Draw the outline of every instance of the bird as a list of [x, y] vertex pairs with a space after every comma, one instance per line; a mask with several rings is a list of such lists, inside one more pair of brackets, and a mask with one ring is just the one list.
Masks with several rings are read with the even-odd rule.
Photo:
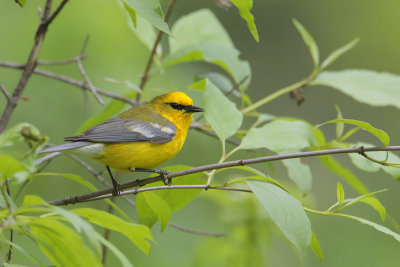
[[186, 138], [192, 118], [193, 113], [205, 111], [203, 109], [193, 105], [193, 100], [183, 92], [176, 91], [154, 97], [151, 101], [131, 108], [112, 118], [90, 128], [79, 135], [64, 138], [64, 141], [70, 141], [70, 143], [54, 146], [41, 150], [40, 153], [57, 152], [73, 152], [86, 155], [104, 164], [109, 174], [113, 187], [112, 196], [119, 195], [119, 184], [114, 178], [110, 168], [125, 172], [152, 172], [160, 174], [167, 186], [165, 175], [169, 171], [153, 169], [173, 157], [181, 150]]

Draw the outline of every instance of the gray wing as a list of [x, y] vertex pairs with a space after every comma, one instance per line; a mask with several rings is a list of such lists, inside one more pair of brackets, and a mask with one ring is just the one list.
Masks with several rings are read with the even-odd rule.
[[122, 118], [113, 118], [91, 128], [82, 133], [80, 136], [68, 137], [63, 140], [67, 141], [81, 141], [96, 142], [109, 143], [132, 142], [149, 142], [161, 144], [172, 140], [176, 133], [176, 126], [160, 115], [156, 114], [152, 114], [151, 123], [138, 120], [126, 120]]

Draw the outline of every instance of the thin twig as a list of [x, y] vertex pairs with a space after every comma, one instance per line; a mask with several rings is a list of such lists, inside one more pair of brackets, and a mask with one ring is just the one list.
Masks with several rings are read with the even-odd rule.
[[88, 87], [92, 93], [95, 97], [98, 102], [102, 105], [104, 105], [104, 101], [102, 100], [93, 84], [87, 74], [83, 66], [81, 59], [81, 57], [85, 51], [89, 38], [89, 36], [87, 36], [85, 40], [82, 48], [80, 53], [80, 57], [75, 58], [77, 59], [76, 62], [81, 75], [85, 81], [85, 83]]
[[82, 55], [80, 55], [78, 56], [73, 58], [62, 60], [55, 61], [41, 60], [38, 61], [38, 65], [62, 65], [71, 63], [75, 63], [78, 59], [79, 57], [82, 60], [86, 59], [86, 57]]
[[12, 113], [17, 105], [20, 98], [25, 88], [27, 83], [35, 69], [37, 64], [37, 58], [41, 48], [49, 25], [55, 18], [57, 16], [68, 0], [64, 0], [57, 8], [55, 12], [50, 16], [51, 8], [52, 4], [52, 0], [47, 0], [45, 6], [45, 10], [42, 15], [40, 24], [37, 29], [33, 46], [31, 50], [28, 58], [24, 66], [22, 74], [16, 87], [13, 92], [11, 97], [3, 111], [2, 115], [0, 119], [0, 133], [4, 131], [10, 119]]
[[[39, 75], [64, 82], [75, 86], [83, 89], [84, 90], [89, 90], [88, 84], [87, 86], [85, 82], [82, 82], [69, 77], [61, 75], [51, 72], [35, 68], [34, 73]], [[96, 91], [101, 95], [121, 101], [129, 104], [133, 106], [139, 105], [138, 104], [138, 102], [128, 99], [116, 94], [106, 91], [103, 90], [99, 88], [95, 87]], [[23, 69], [24, 65], [11, 62], [0, 62], [0, 67], [4, 67], [16, 69]]]
[[[218, 138], [217, 134], [214, 132], [203, 129], [203, 124], [195, 122], [193, 122], [190, 124], [190, 128], [194, 129], [205, 134], [213, 137]], [[240, 144], [240, 142], [235, 140], [231, 138], [227, 138], [225, 141], [234, 145], [239, 146]]]
[[[98, 180], [107, 186], [111, 185], [97, 172], [88, 164], [77, 157], [78, 156], [70, 155], [66, 154], [66, 155], [74, 160], [88, 171]], [[218, 237], [225, 236], [225, 233], [213, 233], [205, 231], [199, 231], [187, 228], [176, 224], [177, 223], [169, 222], [169, 226], [177, 229], [184, 232], [201, 235]], [[126, 196], [122, 196], [122, 199], [129, 205], [135, 208], [136, 206], [136, 202]], [[104, 251], [104, 246], [103, 249], [103, 255], [105, 254]], [[103, 265], [105, 261], [106, 260], [103, 261]]]
[[8, 92], [0, 82], [0, 89], [6, 98], [7, 101], [10, 101], [11, 99], [11, 97], [9, 93]]
[[227, 236], [226, 235], [225, 233], [215, 233], [203, 231], [194, 230], [183, 227], [174, 223], [170, 222], [169, 225], [170, 226], [181, 231], [193, 234], [208, 236], [219, 237]]
[[[170, 173], [164, 175], [166, 179], [172, 179], [180, 176], [212, 170], [258, 163], [282, 160], [286, 159], [310, 157], [319, 156], [339, 154], [358, 153], [366, 152], [391, 151], [400, 150], [400, 146], [390, 146], [386, 147], [370, 147], [366, 148], [362, 147], [346, 148], [303, 152], [288, 154], [277, 155], [241, 160], [231, 161], [207, 165]], [[112, 197], [111, 192], [114, 188], [110, 188], [88, 193], [87, 194], [50, 201], [49, 204], [54, 205], [65, 205], [90, 201], [96, 200], [98, 197], [105, 198]], [[135, 181], [120, 185], [120, 191], [129, 188], [138, 187], [163, 180], [161, 176], [152, 177]], [[121, 195], [125, 195], [125, 192], [121, 192]], [[221, 188], [211, 188], [214, 189], [223, 189]], [[162, 189], [168, 189], [167, 187]], [[232, 190], [231, 188], [226, 190]], [[133, 193], [138, 191], [133, 191]]]
[[224, 95], [228, 96], [240, 87], [249, 77], [248, 75], [245, 76], [241, 79], [243, 80], [241, 80], [232, 87], [230, 91], [229, 91]]
[[[107, 259], [107, 247], [104, 243], [102, 246], [102, 257], [101, 262], [104, 267]], [[109, 228], [105, 228], [104, 233], [104, 239], [108, 241], [110, 236], [110, 230]], [[113, 207], [114, 206], [110, 205], [108, 207], [108, 213], [111, 214], [113, 213]], [[110, 200], [113, 201], [113, 200], [114, 199]]]
[[[11, 260], [12, 256], [12, 252], [13, 246], [12, 247], [13, 237], [13, 229], [10, 229], [10, 241], [9, 250], [7, 256], [7, 262], [9, 263]], [[6, 182], [6, 187], [7, 193], [11, 199], [12, 195], [11, 197], [10, 180], [11, 179], [7, 179]], [[9, 205], [10, 211], [13, 212], [13, 209], [11, 205]]]
[[[160, 43], [163, 33], [163, 31], [159, 30], [153, 45], [152, 50], [148, 59], [146, 65], [144, 72], [141, 76], [141, 79], [139, 87], [142, 91], [149, 77], [149, 73], [153, 60], [155, 54], [159, 43]], [[171, 14], [176, 1], [177, 0], [170, 0], [164, 19], [166, 23], [169, 19]], [[136, 102], [140, 102], [141, 95], [139, 92], [136, 96]]]

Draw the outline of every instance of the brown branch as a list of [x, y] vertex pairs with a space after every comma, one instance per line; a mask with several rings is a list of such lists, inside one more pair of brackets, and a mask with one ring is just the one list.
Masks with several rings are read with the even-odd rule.
[[11, 97], [7, 90], [5, 88], [1, 83], [0, 85], [0, 89], [4, 95], [8, 103], [8, 101], [11, 101]]
[[[72, 78], [47, 71], [36, 68], [34, 71], [34, 73], [39, 75], [64, 82], [75, 86], [83, 89], [84, 90], [89, 90], [89, 89], [88, 85], [84, 82], [79, 81]], [[95, 87], [96, 90], [98, 94], [111, 98], [127, 103], [134, 106], [138, 105], [139, 104], [135, 101], [128, 99], [116, 94], [103, 90], [99, 88]], [[4, 67], [16, 69], [23, 69], [24, 65], [11, 62], [0, 62], [0, 67]]]
[[[177, 223], [169, 222], [168, 224], [169, 226], [184, 232], [200, 235], [211, 236], [218, 237], [225, 236], [225, 233], [213, 233], [205, 231], [200, 231], [187, 228], [176, 224]], [[66, 154], [66, 155], [74, 160], [79, 164], [82, 166], [89, 172], [98, 180], [107, 186], [111, 185], [97, 172], [88, 164], [77, 157], [78, 156], [70, 155]], [[126, 196], [122, 196], [122, 199], [126, 202], [131, 206], [135, 208], [136, 208], [136, 202]], [[105, 261], [104, 257], [105, 257], [104, 247], [103, 245], [103, 260], [102, 261], [104, 265]]]
[[[342, 154], [367, 152], [390, 151], [400, 150], [400, 146], [390, 146], [386, 147], [371, 147], [367, 148], [361, 147], [334, 149], [311, 151], [288, 154], [277, 155], [240, 160], [231, 161], [207, 165], [170, 173], [165, 175], [165, 179], [172, 179], [180, 176], [207, 171], [237, 166], [241, 166], [258, 163], [282, 160], [286, 159], [310, 157], [327, 155]], [[65, 205], [91, 201], [104, 198], [110, 198], [113, 188], [109, 188], [93, 192], [87, 193], [87, 194], [50, 201], [49, 204], [54, 205]], [[138, 187], [163, 180], [161, 176], [157, 176], [131, 182], [125, 184], [121, 184], [119, 188], [122, 190], [129, 188]], [[136, 189], [128, 193], [142, 192], [144, 189]], [[221, 188], [209, 187], [212, 189], [223, 189]], [[121, 195], [125, 195], [127, 192], [121, 192]], [[169, 188], [174, 190], [177, 186]], [[168, 187], [164, 187], [161, 189], [168, 189]], [[233, 189], [224, 189], [228, 191]]]
[[81, 75], [85, 81], [85, 83], [88, 87], [92, 93], [95, 97], [98, 102], [102, 105], [104, 105], [104, 102], [100, 97], [96, 89], [89, 78], [83, 66], [81, 59], [83, 55], [87, 45], [89, 38], [88, 36], [87, 36], [84, 42], [83, 46], [81, 50], [80, 56], [76, 57], [76, 62]]
[[170, 226], [181, 231], [193, 234], [208, 236], [219, 237], [227, 236], [226, 235], [225, 233], [214, 233], [205, 231], [201, 231], [189, 229], [185, 227], [183, 227], [174, 223], [170, 222], [169, 225]]
[[[154, 43], [153, 46], [152, 50], [148, 59], [146, 65], [144, 72], [141, 76], [141, 79], [139, 87], [142, 91], [149, 77], [149, 73], [153, 60], [155, 54], [159, 43], [160, 43], [163, 33], [163, 31], [159, 30]], [[169, 19], [171, 14], [176, 1], [177, 0], [170, 0], [164, 20], [166, 23]], [[139, 92], [136, 97], [136, 102], [140, 101], [141, 94]]]
[[[102, 255], [101, 262], [104, 267], [107, 259], [107, 246], [104, 244], [102, 244]], [[105, 228], [104, 233], [104, 239], [108, 241], [110, 236], [110, 232], [111, 232], [109, 228]], [[110, 205], [108, 207], [108, 213], [111, 214], [113, 213], [113, 207], [114, 206]], [[111, 201], [113, 201], [112, 199]]]
[[68, 0], [63, 0], [54, 13], [50, 17], [51, 8], [52, 4], [52, 0], [47, 0], [45, 6], [45, 10], [41, 17], [41, 21], [37, 29], [34, 41], [34, 43], [28, 58], [24, 66], [22, 74], [16, 87], [12, 94], [11, 98], [7, 102], [6, 106], [3, 111], [2, 115], [0, 119], [0, 133], [4, 131], [10, 119], [12, 113], [16, 107], [29, 79], [37, 66], [37, 58], [41, 48], [49, 25], [55, 18], [57, 16]]
[[[13, 247], [12, 244], [14, 237], [14, 233], [13, 229], [10, 229], [10, 242], [9, 249], [7, 255], [7, 262], [9, 263], [11, 261], [12, 255], [12, 251]], [[12, 196], [11, 195], [10, 183], [10, 179], [7, 179], [6, 182], [6, 189], [7, 193], [11, 199]], [[10, 211], [13, 212], [13, 209], [11, 205], [9, 205]]]

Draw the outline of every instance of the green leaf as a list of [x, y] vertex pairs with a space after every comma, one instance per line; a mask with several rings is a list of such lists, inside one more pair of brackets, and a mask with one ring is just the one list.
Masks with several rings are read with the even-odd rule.
[[21, 7], [25, 7], [24, 6], [26, 2], [26, 0], [18, 0], [14, 1]]
[[203, 92], [204, 92], [206, 87], [207, 81], [207, 79], [202, 79], [198, 81], [197, 81], [192, 84], [188, 86], [189, 89], [198, 91]]
[[309, 166], [301, 162], [302, 161], [298, 158], [294, 158], [296, 159], [291, 159], [283, 160], [282, 162], [285, 166], [287, 168], [288, 174], [290, 179], [296, 183], [298, 187], [302, 190], [303, 193], [307, 195], [311, 190], [312, 184], [312, 176], [311, 171]]
[[102, 266], [100, 260], [85, 246], [81, 237], [75, 231], [53, 218], [48, 218], [44, 217], [33, 221], [30, 226], [31, 232], [39, 246], [46, 256], [57, 266]]
[[233, 43], [224, 27], [221, 24], [213, 13], [208, 9], [201, 9], [179, 18], [173, 26], [171, 30], [172, 35], [169, 39], [169, 45], [171, 53], [174, 53], [184, 47], [203, 42], [209, 42], [219, 44], [226, 47], [234, 47]]
[[28, 129], [31, 135], [35, 137], [40, 137], [40, 132], [36, 127], [31, 124], [27, 123], [19, 123], [0, 134], [0, 148], [13, 146], [24, 141], [24, 136], [20, 133], [22, 133], [24, 129]]
[[317, 45], [313, 38], [310, 34], [304, 27], [302, 24], [295, 19], [293, 19], [293, 22], [302, 37], [304, 42], [308, 47], [314, 63], [315, 68], [316, 67], [319, 65], [319, 50]]
[[326, 68], [334, 62], [341, 56], [353, 48], [360, 40], [360, 38], [356, 38], [347, 44], [335, 50], [321, 63], [320, 68], [322, 70]]
[[[156, 32], [153, 27], [151, 23], [140, 15], [137, 15], [134, 9], [123, 1], [121, 1], [122, 5], [121, 5], [125, 12], [127, 18], [127, 22], [129, 27], [136, 36], [146, 47], [150, 52], [153, 48], [156, 38]], [[160, 54], [161, 50], [161, 45], [159, 45], [156, 50], [157, 54]]]
[[101, 241], [103, 245], [109, 249], [119, 260], [121, 264], [121, 266], [126, 267], [133, 267], [132, 263], [131, 263], [125, 255], [116, 247], [110, 242], [104, 238], [99, 234], [96, 231], [97, 238]]
[[[344, 123], [337, 123], [336, 126], [336, 139], [339, 140], [343, 133], [344, 127]], [[337, 119], [343, 119], [343, 116], [340, 109], [336, 104], [335, 106], [336, 111], [337, 109]]]
[[307, 123], [299, 120], [277, 119], [259, 128], [252, 128], [243, 139], [239, 147], [241, 149], [249, 149], [266, 148], [275, 152], [292, 151], [296, 151], [315, 145], [315, 138], [312, 127]]
[[[20, 252], [20, 254], [25, 256], [29, 259], [32, 264], [33, 262], [37, 264], [37, 266], [41, 266], [45, 267], [46, 265], [41, 262], [37, 257], [37, 255], [28, 250], [28, 251], [14, 242], [11, 242], [7, 239], [0, 235], [0, 242], [2, 242], [8, 246], [10, 246], [11, 244], [12, 247]], [[4, 262], [3, 263], [4, 265]]]
[[382, 221], [385, 221], [386, 217], [386, 209], [381, 203], [379, 200], [373, 197], [367, 197], [360, 199], [360, 201], [365, 203], [369, 205], [378, 212], [380, 216]]
[[324, 259], [322, 250], [319, 242], [317, 238], [314, 233], [315, 232], [312, 232], [312, 236], [310, 246], [311, 248], [314, 252], [319, 258], [322, 261]]
[[170, 34], [169, 27], [168, 29], [168, 25], [164, 20], [164, 18], [163, 13], [158, 0], [150, 0], [146, 1], [136, 0], [121, 0], [135, 10], [136, 12], [142, 16], [147, 20], [155, 27], [160, 30], [168, 34]]
[[370, 221], [363, 218], [358, 217], [350, 215], [344, 214], [337, 214], [337, 215], [358, 221], [362, 223], [370, 226], [381, 232], [391, 236], [397, 240], [399, 243], [400, 241], [400, 235], [387, 228], [386, 227]]
[[[163, 232], [167, 226], [170, 220], [171, 216], [171, 210], [167, 203], [159, 196], [153, 192], [149, 191], [150, 192], [146, 192], [140, 193], [141, 197], [137, 198], [138, 207], [141, 207], [140, 202], [145, 201], [147, 205], [151, 210], [157, 217], [160, 222], [161, 230], [161, 232]], [[139, 208], [138, 208], [139, 218], [140, 223], [142, 223], [151, 227], [152, 223], [148, 224], [146, 223], [150, 222], [146, 219], [146, 214], [142, 213], [143, 209]]]
[[231, 1], [239, 10], [239, 12], [241, 16], [247, 23], [249, 29], [254, 38], [257, 42], [259, 42], [259, 38], [256, 26], [254, 22], [254, 18], [250, 11], [252, 11], [251, 10], [253, 6], [253, 0], [231, 0]]
[[339, 207], [342, 206], [342, 205], [344, 201], [345, 196], [343, 187], [341, 183], [339, 181], [337, 184], [337, 198], [339, 203]]
[[60, 215], [68, 220], [75, 229], [78, 234], [85, 234], [86, 237], [96, 250], [98, 256], [102, 255], [101, 254], [101, 244], [97, 234], [93, 227], [86, 221], [76, 214], [59, 207], [54, 207], [55, 212], [56, 212]]
[[222, 143], [229, 137], [235, 134], [240, 127], [242, 123], [243, 117], [242, 113], [237, 109], [236, 105], [227, 98], [211, 81], [207, 80], [206, 89], [203, 95], [203, 99], [205, 112], [205, 117], [212, 127], [218, 136]]
[[390, 141], [390, 137], [389, 136], [385, 131], [378, 129], [374, 127], [370, 124], [366, 122], [356, 120], [348, 119], [335, 119], [337, 120], [332, 120], [318, 125], [315, 127], [319, 127], [326, 124], [335, 123], [343, 123], [358, 126], [374, 135], [375, 136], [386, 146], [388, 146]]
[[313, 85], [323, 85], [331, 87], [338, 90], [343, 93], [352, 97], [357, 101], [374, 106], [386, 106], [390, 105], [400, 109], [400, 90], [397, 89], [400, 87], [400, 76], [394, 74], [367, 70], [349, 69], [350, 70], [334, 71], [324, 71], [317, 76], [313, 82], [310, 83]]
[[[57, 173], [39, 173], [34, 175], [35, 177], [38, 176], [57, 176], [69, 179], [76, 182], [89, 189], [92, 191], [96, 191], [98, 189], [88, 181], [80, 176], [78, 175], [73, 174]], [[108, 199], [103, 199], [127, 220], [127, 221], [131, 221], [131, 220], [122, 209], [119, 208], [115, 203]]]
[[332, 157], [327, 155], [325, 156], [320, 156], [318, 157], [328, 170], [335, 174], [339, 177], [346, 181], [351, 187], [361, 194], [365, 194], [369, 193], [369, 191], [363, 183], [350, 171], [344, 167], [337, 161]]
[[272, 184], [253, 180], [246, 181], [255, 195], [267, 211], [275, 223], [292, 243], [296, 245], [299, 250], [301, 251], [310, 245], [312, 237], [311, 225], [302, 205], [298, 200], [293, 197], [288, 193], [280, 188]]
[[[400, 180], [400, 170], [398, 165], [390, 166], [386, 166], [372, 161], [357, 153], [350, 153], [349, 156], [353, 164], [360, 169], [369, 172], [376, 172], [380, 170], [383, 170], [397, 180]], [[384, 162], [389, 164], [392, 163], [396, 164], [400, 163], [400, 159], [397, 155], [392, 152], [380, 151], [375, 152], [367, 152], [368, 156], [376, 160]], [[355, 146], [359, 147], [362, 146], [367, 147], [371, 147], [372, 145], [368, 143], [363, 142], [359, 142], [354, 144], [348, 144], [351, 146]]]
[[216, 43], [208, 42], [198, 42], [181, 48], [167, 56], [163, 61], [162, 67], [165, 68], [181, 63], [201, 61], [216, 65], [224, 70], [231, 76], [235, 83], [239, 83], [246, 76], [250, 77], [243, 83], [239, 87], [240, 90], [244, 91], [247, 87], [250, 81], [251, 73], [249, 62], [239, 59], [240, 52], [234, 48]]
[[[122, 111], [122, 110], [127, 104], [127, 103], [117, 100], [112, 100], [102, 112], [90, 118], [84, 122], [80, 128], [77, 133], [79, 134], [91, 127], [103, 122], [109, 119], [117, 114]], [[126, 98], [130, 99], [134, 97], [134, 96], [138, 93], [133, 91], [122, 95]]]
[[25, 180], [28, 176], [28, 174], [26, 166], [19, 161], [14, 158], [10, 156], [5, 154], [1, 154], [0, 157], [0, 181], [5, 181], [6, 179], [10, 179]]
[[153, 240], [150, 230], [147, 226], [134, 224], [125, 221], [118, 217], [107, 212], [88, 208], [78, 208], [71, 211], [83, 217], [90, 222], [98, 225], [105, 228], [119, 232], [129, 238], [133, 244], [134, 244], [145, 253], [147, 254], [150, 252], [151, 246], [149, 240]]

